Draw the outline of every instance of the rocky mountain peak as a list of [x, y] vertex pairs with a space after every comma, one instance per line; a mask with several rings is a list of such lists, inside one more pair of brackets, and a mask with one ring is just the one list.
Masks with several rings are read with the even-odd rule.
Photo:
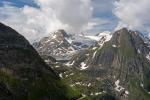
[[65, 37], [63, 38], [67, 37], [66, 38], [70, 36], [64, 31], [66, 30], [60, 29], [55, 32], [53, 33], [55, 34], [59, 37]]
[[50, 36], [42, 38], [39, 42], [34, 43], [33, 45], [40, 54], [41, 56], [45, 55], [43, 56], [52, 56], [56, 58], [57, 59], [61, 59], [66, 58], [64, 59], [71, 58], [68, 56], [70, 56], [69, 54], [74, 52], [75, 50], [73, 46], [72, 46], [70, 42], [69, 44], [69, 35], [63, 30], [59, 30], [51, 34], [50, 35]]
[[[141, 53], [142, 54], [146, 56], [149, 52], [149, 48], [148, 46], [149, 44], [145, 42], [146, 37], [145, 39], [140, 32], [136, 31], [129, 30], [126, 28], [122, 28], [124, 29], [121, 29], [117, 31], [113, 34], [113, 36], [111, 40], [113, 44], [114, 47], [118, 47], [122, 46], [122, 47], [130, 49], [133, 48], [135, 52]], [[130, 47], [132, 48], [129, 48]]]
[[[102, 47], [96, 48], [91, 48], [82, 52], [78, 54], [80, 56], [75, 56], [72, 61], [74, 66], [79, 66], [78, 69], [83, 70], [90, 75], [99, 79], [102, 81], [107, 80], [109, 80], [112, 85], [110, 88], [115, 91], [119, 100], [131, 100], [128, 98], [134, 98], [133, 100], [135, 99], [137, 95], [142, 95], [140, 99], [141, 100], [147, 100], [149, 99], [144, 99], [142, 98], [147, 98], [147, 96], [145, 96], [143, 92], [139, 92], [137, 93], [137, 91], [146, 91], [147, 95], [150, 90], [150, 81], [148, 81], [150, 78], [149, 73], [150, 75], [150, 67], [149, 69], [150, 63], [150, 49], [147, 44], [141, 36], [139, 32], [130, 30], [123, 28], [113, 33], [112, 38], [108, 41], [103, 44]], [[131, 93], [132, 94], [138, 94], [136, 95], [129, 95], [130, 91]], [[134, 88], [129, 88], [129, 87], [133, 87]]]

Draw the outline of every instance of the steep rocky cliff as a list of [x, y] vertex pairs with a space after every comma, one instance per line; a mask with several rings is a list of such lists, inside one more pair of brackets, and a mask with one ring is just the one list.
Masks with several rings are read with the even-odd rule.
[[150, 90], [150, 49], [147, 42], [142, 38], [140, 33], [138, 32], [129, 30], [125, 28], [115, 31], [110, 41], [106, 42], [102, 47], [90, 48], [86, 50], [84, 50], [74, 56], [70, 62], [73, 66], [85, 73], [89, 76], [95, 77], [97, 79], [102, 83], [104, 83], [104, 88], [100, 87], [103, 89], [107, 92], [114, 95], [117, 99], [122, 100], [149, 100], [150, 98], [149, 92]]

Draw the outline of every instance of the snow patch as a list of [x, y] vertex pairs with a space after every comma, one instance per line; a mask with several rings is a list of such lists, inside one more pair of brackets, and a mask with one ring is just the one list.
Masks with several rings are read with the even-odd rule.
[[74, 75], [74, 73], [71, 73], [70, 76]]
[[118, 93], [119, 92], [124, 91], [124, 96], [127, 96], [129, 93], [129, 91], [125, 90], [125, 88], [119, 85], [120, 81], [121, 80], [117, 80], [115, 83], [116, 86], [115, 89]]
[[86, 56], [89, 56], [91, 54], [86, 54]]
[[109, 32], [105, 32], [101, 33], [98, 35], [100, 38], [105, 37], [105, 41], [109, 41], [112, 37], [111, 33]]
[[88, 86], [89, 88], [91, 85], [91, 83], [89, 83]]
[[62, 73], [60, 73], [59, 76], [61, 78], [63, 78]]
[[92, 58], [94, 58], [97, 52], [98, 51], [95, 51]]
[[47, 63], [49, 63], [51, 61], [49, 60], [43, 60]]
[[68, 77], [70, 75], [65, 75], [65, 77]]
[[150, 59], [150, 51], [149, 54], [146, 55], [146, 57], [149, 61]]
[[104, 43], [108, 41], [112, 38], [112, 34], [109, 32], [103, 33], [105, 32], [99, 34], [99, 45], [102, 47]]
[[57, 66], [54, 67], [56, 68], [61, 67], [57, 65]]
[[141, 52], [138, 48], [138, 52], [140, 55]]
[[102, 92], [99, 92], [95, 93], [95, 95], [99, 95], [103, 93]]
[[57, 37], [57, 35], [55, 33], [52, 37], [52, 39], [58, 38]]
[[87, 96], [84, 94], [82, 94], [83, 99], [85, 97]]
[[74, 84], [78, 85], [82, 85], [82, 82], [77, 82]]
[[124, 88], [123, 87], [119, 85], [120, 81], [121, 80], [117, 80], [115, 83], [116, 87], [115, 88], [116, 91], [121, 92], [119, 91], [126, 89]]
[[68, 66], [71, 66], [76, 62], [74, 61], [71, 63], [69, 62], [64, 65]]
[[83, 61], [81, 64], [81, 70], [84, 70], [88, 68], [87, 66], [86, 68], [86, 65]]
[[92, 50], [96, 50], [97, 48], [98, 47], [93, 47]]
[[54, 44], [54, 42], [49, 43], [52, 44]]
[[71, 44], [73, 40], [69, 38], [64, 38]]
[[76, 85], [73, 84], [69, 86], [73, 87]]
[[99, 37], [97, 36], [84, 36], [86, 37], [93, 40], [98, 41], [99, 41]]
[[130, 91], [125, 91], [125, 95], [126, 93], [128, 96], [129, 92]]
[[144, 87], [143, 83], [141, 83], [140, 86], [143, 87]]
[[100, 92], [90, 93], [90, 95], [93, 95], [91, 96], [95, 95], [96, 95], [96, 96], [107, 92], [105, 91]]
[[116, 48], [117, 46], [113, 44], [112, 47]]
[[93, 93], [89, 94], [93, 96], [95, 94]]
[[75, 82], [74, 86], [75, 85], [80, 85], [89, 87], [93, 84], [89, 83], [79, 82]]
[[115, 74], [114, 77], [113, 75], [114, 79], [116, 78]]
[[72, 38], [73, 42], [72, 40], [72, 43], [76, 48], [81, 49], [89, 47], [93, 45], [93, 43], [94, 45], [96, 41], [85, 36], [81, 35], [74, 35]]

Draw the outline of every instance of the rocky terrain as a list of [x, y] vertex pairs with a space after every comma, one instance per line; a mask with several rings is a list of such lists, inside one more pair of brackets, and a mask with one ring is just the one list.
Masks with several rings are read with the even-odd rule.
[[117, 31], [113, 34], [112, 38], [101, 47], [96, 48], [94, 51], [93, 48], [92, 48], [82, 51], [75, 55], [70, 62], [75, 67], [80, 70], [84, 71], [87, 75], [97, 79], [102, 83], [106, 81], [105, 86], [107, 86], [108, 90], [105, 90], [105, 91], [114, 95], [117, 99], [122, 100], [137, 100], [135, 99], [142, 100], [149, 100], [150, 97], [149, 92], [149, 85], [150, 85], [149, 81], [150, 67], [149, 69], [150, 63], [150, 58], [149, 54], [150, 50], [148, 42], [145, 42], [148, 40], [143, 40], [140, 33], [123, 28], [123, 29]]
[[73, 100], [81, 96], [73, 89], [66, 85], [66, 83], [62, 81], [52, 68], [51, 67], [53, 66], [48, 66], [35, 50], [24, 37], [11, 28], [0, 23], [0, 100], [61, 100]]
[[83, 49], [84, 49], [88, 48], [92, 46], [98, 46], [103, 44], [106, 39], [107, 42], [107, 38], [109, 39], [111, 35], [107, 32], [108, 33], [103, 33], [97, 36], [87, 36], [83, 34], [69, 34], [64, 31], [64, 30], [59, 30], [55, 32], [46, 37], [42, 38], [40, 41], [33, 43], [34, 48], [38, 51], [41, 56], [45, 58], [47, 55], [51, 56], [60, 61], [65, 60], [63, 61], [67, 61], [70, 60], [75, 53]]
[[81, 50], [73, 55], [71, 60], [68, 62], [62, 65], [62, 64], [58, 62], [54, 65], [54, 69], [58, 72], [60, 77], [65, 81], [82, 93], [86, 100], [141, 100], [149, 100], [150, 98], [150, 93], [149, 95], [150, 87], [149, 89], [150, 81], [150, 67], [149, 69], [150, 63], [150, 56], [149, 39], [145, 37], [140, 33], [136, 31], [132, 31], [125, 28], [124, 28], [117, 31], [112, 34], [103, 36], [99, 41], [98, 44], [85, 49]]
[[50, 55], [56, 58], [57, 59], [65, 59], [67, 60], [70, 56], [72, 54], [75, 52], [75, 47], [74, 49], [73, 45], [71, 45], [67, 39], [70, 36], [63, 30], [59, 30], [56, 32], [52, 33], [49, 37], [45, 37], [43, 38], [38, 42], [33, 43], [33, 45], [37, 50], [38, 52], [39, 50], [40, 55], [44, 56], [49, 55]]

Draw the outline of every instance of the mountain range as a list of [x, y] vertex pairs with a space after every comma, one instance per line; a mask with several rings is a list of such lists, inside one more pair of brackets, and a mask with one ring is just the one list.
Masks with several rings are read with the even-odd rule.
[[111, 36], [110, 32], [101, 33], [96, 36], [84, 35], [83, 33], [79, 34], [68, 34], [64, 31], [66, 30], [59, 30], [55, 32], [54, 32], [48, 36], [41, 39], [40, 41], [36, 42], [33, 43], [34, 48], [38, 51], [41, 56], [48, 56], [48, 55], [53, 57], [60, 61], [69, 61], [73, 55], [77, 52], [90, 47], [95, 46], [100, 46], [105, 42], [109, 40]]
[[[83, 38], [81, 40], [87, 39], [90, 40], [89, 46], [81, 47], [80, 45], [80, 49], [74, 48], [77, 46], [72, 43], [76, 40], [71, 40], [70, 46], [72, 46], [74, 53], [70, 55], [70, 58], [65, 62], [56, 61], [55, 69], [59, 74], [62, 79], [68, 82], [71, 86], [76, 88], [86, 97], [91, 100], [137, 100], [135, 99], [142, 100], [150, 100], [149, 89], [150, 85], [149, 81], [150, 75], [149, 77], [150, 71], [150, 53], [149, 42], [150, 44], [149, 38], [137, 31], [128, 30], [127, 28], [123, 28], [113, 33], [107, 32], [103, 32], [96, 36], [77, 35], [75, 36], [77, 39], [79, 36]], [[82, 42], [78, 39], [78, 43], [81, 45], [88, 43], [86, 41]], [[69, 41], [69, 35], [66, 39], [66, 41]], [[41, 44], [40, 48], [42, 46], [42, 42]], [[40, 50], [37, 48], [38, 52]], [[49, 46], [51, 47], [51, 43]], [[62, 54], [66, 55], [65, 53]], [[57, 44], [54, 45], [57, 46]], [[55, 34], [58, 32], [54, 33]], [[50, 55], [52, 54], [47, 54]]]
[[21, 35], [13, 29], [1, 23], [0, 24], [0, 88], [0, 100], [150, 100], [150, 39], [141, 33], [137, 31], [130, 30], [126, 28], [123, 28], [114, 32], [103, 32], [93, 36], [83, 34], [69, 34], [62, 29], [52, 33], [48, 36], [43, 38], [32, 45]]

